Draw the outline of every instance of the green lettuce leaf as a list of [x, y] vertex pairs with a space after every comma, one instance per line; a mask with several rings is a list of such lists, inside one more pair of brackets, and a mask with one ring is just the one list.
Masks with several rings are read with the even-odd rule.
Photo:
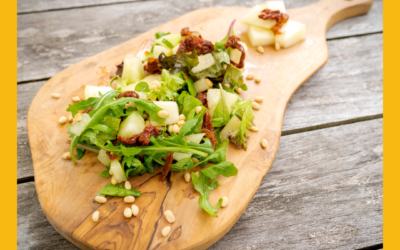
[[157, 97], [159, 101], [169, 101], [174, 100], [174, 98], [173, 94], [175, 93], [183, 87], [186, 82], [181, 73], [179, 72], [175, 74], [170, 74], [168, 70], [164, 69], [163, 69], [160, 80], [159, 80], [161, 84], [161, 88], [157, 88], [152, 90], [148, 93], [148, 98], [151, 99], [157, 99]]
[[233, 90], [234, 89], [239, 87], [242, 88], [243, 90], [247, 90], [247, 87], [245, 83], [244, 85], [243, 77], [240, 69], [239, 69], [232, 65], [228, 65], [226, 69], [223, 81], [223, 84], [229, 84]]
[[231, 142], [235, 144], [236, 144], [240, 149], [242, 145], [247, 150], [246, 139], [244, 138], [248, 137], [248, 128], [252, 126], [252, 122], [254, 119], [254, 115], [252, 109], [252, 102], [251, 100], [248, 100], [244, 101], [240, 101], [235, 104], [231, 113], [241, 118], [241, 124], [239, 128], [231, 134], [230, 139]]
[[136, 190], [133, 188], [129, 189], [131, 190], [126, 190], [124, 186], [125, 185], [116, 185], [108, 184], [102, 188], [99, 192], [101, 195], [105, 195], [121, 197], [132, 196], [140, 196], [141, 194], [141, 192]]
[[212, 123], [214, 127], [221, 127], [228, 123], [228, 122], [230, 119], [230, 114], [226, 104], [224, 96], [222, 91], [222, 87], [220, 83], [221, 95], [221, 97], [215, 109], [212, 120]]
[[216, 78], [222, 75], [224, 71], [223, 66], [225, 64], [229, 65], [230, 61], [228, 53], [224, 51], [219, 51], [215, 52], [216, 51], [212, 52], [212, 56], [214, 57], [215, 63], [210, 67], [195, 74], [191, 72], [191, 75], [195, 76], [197, 78]]
[[141, 81], [143, 82], [139, 82], [135, 87], [135, 91], [140, 92], [146, 92], [144, 93], [150, 92], [149, 86], [147, 82]]
[[211, 166], [205, 169], [201, 170], [201, 172], [209, 178], [213, 180], [215, 180], [217, 176], [218, 175], [222, 175], [225, 177], [229, 177], [234, 176], [238, 173], [238, 169], [235, 167], [233, 163], [228, 161], [225, 161]]
[[69, 106], [67, 109], [68, 112], [71, 112], [73, 117], [80, 111], [82, 111], [94, 106], [99, 102], [100, 98], [95, 97], [91, 97], [86, 100], [82, 100], [79, 102], [73, 104], [69, 104]]

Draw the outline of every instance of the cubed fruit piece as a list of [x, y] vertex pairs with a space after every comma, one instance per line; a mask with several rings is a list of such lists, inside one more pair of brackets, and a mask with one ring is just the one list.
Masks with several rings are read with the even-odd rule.
[[102, 149], [100, 149], [98, 156], [99, 157], [97, 157], [100, 162], [106, 166], [110, 166], [111, 162], [111, 161], [109, 157], [106, 152], [107, 152], [106, 150]]
[[172, 50], [172, 53], [175, 54], [176, 54], [178, 49], [180, 45], [181, 44], [177, 44]]
[[127, 179], [126, 176], [120, 163], [117, 158], [111, 161], [111, 163], [110, 168], [117, 182], [117, 183], [121, 183], [128, 180]]
[[[197, 134], [191, 134], [187, 136], [183, 137], [183, 140], [187, 142], [191, 142], [200, 143], [205, 134], [206, 133], [201, 133]], [[177, 161], [181, 160], [182, 159], [187, 158], [192, 156], [192, 153], [179, 153], [175, 152], [173, 155], [173, 159]]]
[[153, 56], [154, 58], [158, 58], [161, 53], [163, 53], [167, 56], [173, 55], [172, 54], [172, 49], [159, 45], [155, 45], [153, 51]]
[[203, 92], [211, 88], [212, 87], [212, 83], [209, 79], [203, 78], [200, 79], [193, 83], [193, 85], [197, 93]]
[[[167, 111], [168, 115], [168, 118], [165, 119], [165, 125], [176, 124], [179, 120], [179, 111], [177, 103], [173, 101], [154, 101], [153, 103], [157, 106], [166, 111]], [[151, 124], [154, 126], [164, 126], [164, 124], [160, 124], [156, 122], [151, 120]]]
[[273, 11], [278, 10], [282, 13], [286, 13], [286, 9], [285, 6], [284, 1], [268, 1], [259, 5], [264, 9], [268, 9], [273, 10]]
[[149, 49], [143, 49], [139, 51], [136, 55], [136, 57], [138, 57], [143, 61], [149, 52]]
[[273, 32], [269, 29], [266, 29], [250, 25], [248, 27], [248, 35], [250, 42], [253, 47], [262, 46], [272, 45], [275, 44], [275, 36]]
[[246, 44], [247, 43], [245, 43], [242, 41], [238, 41], [238, 43], [242, 45], [244, 49], [246, 54], [248, 53], [248, 48]]
[[118, 136], [120, 136], [123, 138], [128, 138], [140, 133], [144, 131], [145, 126], [145, 122], [142, 116], [137, 112], [134, 112], [128, 116], [125, 120], [121, 122], [120, 127], [118, 132]]
[[[209, 113], [212, 118], [217, 105], [221, 97], [221, 91], [218, 89], [209, 89], [207, 93], [207, 102], [209, 109]], [[237, 101], [239, 97], [238, 95], [232, 93], [226, 92], [228, 91], [223, 90], [223, 92], [225, 100], [229, 113], [231, 113], [233, 106]]]
[[192, 72], [195, 73], [197, 73], [210, 67], [215, 64], [215, 60], [211, 53], [208, 54], [200, 56], [198, 56], [198, 61], [199, 61], [198, 65], [192, 68]]
[[242, 52], [240, 50], [236, 49], [231, 49], [230, 52], [229, 56], [230, 60], [237, 64], [239, 64], [242, 54]]
[[288, 21], [282, 28], [282, 34], [277, 34], [275, 37], [275, 42], [279, 44], [281, 46], [279, 47], [287, 48], [305, 39], [306, 35], [306, 25], [298, 22], [292, 21]]
[[72, 125], [69, 130], [70, 131], [74, 134], [78, 136], [86, 129], [87, 125], [91, 122], [92, 118], [88, 115], [90, 114], [83, 113], [85, 114], [81, 114], [81, 120]]
[[239, 97], [237, 94], [226, 92], [228, 91], [224, 91], [225, 97], [225, 102], [227, 106], [229, 113], [231, 113], [233, 108], [234, 104], [238, 101]]
[[229, 134], [230, 134], [236, 131], [240, 127], [241, 121], [238, 117], [234, 115], [225, 126], [221, 131], [221, 140], [224, 141], [227, 139], [228, 139]]
[[124, 59], [124, 64], [122, 76], [122, 80], [126, 80], [128, 85], [136, 82], [144, 78], [144, 71], [141, 59], [139, 57], [135, 57], [131, 55], [127, 55]]
[[99, 92], [102, 94], [104, 94], [114, 89], [108, 86], [96, 86], [86, 85], [84, 91], [85, 99], [87, 99], [91, 97], [100, 97]]
[[172, 46], [176, 46], [181, 40], [181, 34], [168, 34], [170, 35], [166, 35], [160, 38], [155, 40], [154, 43], [155, 44], [161, 45], [167, 48], [169, 48], [171, 49], [168, 45], [163, 42], [163, 39], [167, 40]]
[[262, 6], [258, 5], [256, 5], [247, 13], [241, 21], [243, 24], [256, 26], [258, 27], [270, 29], [271, 28], [276, 24], [276, 21], [274, 20], [266, 20], [260, 19], [258, 16], [262, 13], [260, 12], [264, 9]]

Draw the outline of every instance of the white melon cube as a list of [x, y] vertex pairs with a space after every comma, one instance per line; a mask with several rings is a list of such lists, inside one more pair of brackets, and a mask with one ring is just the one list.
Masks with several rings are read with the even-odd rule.
[[245, 43], [242, 41], [238, 41], [238, 43], [242, 45], [244, 49], [246, 54], [248, 53], [248, 48], [246, 44], [247, 43]]
[[111, 163], [110, 168], [113, 174], [113, 175], [117, 181], [117, 183], [121, 183], [128, 180], [127, 179], [126, 176], [120, 163], [117, 158], [111, 161]]
[[274, 10], [272, 11], [278, 10], [282, 13], [286, 13], [286, 9], [285, 6], [284, 1], [268, 1], [259, 5], [262, 7], [264, 8], [262, 9], [267, 9]]
[[172, 50], [172, 53], [175, 54], [176, 54], [180, 45], [181, 44], [177, 44]]
[[237, 49], [233, 49], [231, 48], [229, 56], [231, 61], [232, 61], [237, 64], [239, 64], [242, 54], [242, 52], [241, 51]]
[[211, 81], [205, 78], [202, 78], [193, 83], [193, 85], [197, 93], [203, 92], [211, 88], [213, 86], [210, 84], [212, 86], [209, 86], [207, 82], [212, 83]]
[[253, 47], [264, 46], [271, 45], [275, 44], [275, 36], [271, 29], [266, 29], [250, 25], [248, 27], [248, 35], [250, 42]]
[[102, 94], [104, 94], [114, 89], [108, 86], [96, 86], [86, 85], [84, 91], [85, 99], [87, 99], [91, 97], [100, 97], [99, 92]]
[[[168, 118], [165, 119], [165, 125], [175, 124], [178, 123], [179, 119], [179, 111], [177, 103], [173, 101], [154, 101], [153, 103], [157, 106], [166, 111], [167, 111], [168, 115]], [[154, 126], [164, 126], [164, 124], [160, 124], [156, 122], [151, 120], [151, 124]]]
[[261, 13], [261, 11], [266, 9], [259, 5], [256, 5], [245, 15], [241, 21], [243, 24], [256, 26], [258, 27], [270, 29], [271, 28], [276, 24], [276, 21], [274, 20], [265, 20], [261, 19], [258, 17]]
[[111, 159], [109, 157], [106, 152], [107, 152], [106, 150], [102, 149], [100, 149], [98, 156], [98, 160], [103, 164], [106, 166], [110, 166], [111, 163]]
[[[221, 97], [221, 90], [219, 89], [209, 89], [207, 93], [207, 102], [209, 109], [209, 113], [212, 118], [216, 108]], [[235, 94], [227, 92], [228, 91], [223, 90], [224, 97], [229, 113], [231, 113], [233, 106], [237, 101], [239, 97], [239, 96]]]
[[280, 47], [287, 48], [299, 42], [304, 40], [306, 36], [306, 25], [295, 21], [291, 21], [289, 20], [282, 28], [281, 30], [282, 34], [277, 34], [275, 37], [275, 42], [279, 44]]
[[192, 72], [195, 73], [197, 73], [201, 71], [210, 67], [215, 64], [215, 60], [211, 53], [208, 54], [200, 56], [198, 56], [198, 61], [199, 61], [198, 65], [192, 68]]
[[159, 45], [155, 45], [153, 51], [153, 57], [158, 59], [158, 58], [161, 53], [163, 53], [167, 56], [173, 55], [172, 54], [172, 50], [169, 48]]
[[229, 113], [231, 113], [234, 105], [238, 100], [239, 99], [239, 95], [227, 92], [228, 91], [224, 91], [225, 102], [227, 106]]
[[128, 116], [125, 120], [121, 122], [120, 127], [118, 132], [118, 136], [120, 136], [123, 138], [128, 138], [132, 137], [132, 136], [140, 133], [144, 131], [145, 126], [145, 122], [142, 116], [137, 112], [134, 112]]
[[164, 42], [163, 44], [163, 39], [164, 39], [171, 43], [172, 46], [176, 46], [181, 40], [181, 34], [168, 34], [170, 35], [166, 35], [160, 38], [155, 40], [154, 43], [154, 44], [158, 44], [163, 46], [167, 48], [169, 48]]
[[[206, 133], [201, 133], [197, 134], [191, 134], [184, 137], [183, 136], [183, 140], [187, 142], [191, 142], [200, 143], [205, 134]], [[192, 156], [192, 153], [181, 153], [175, 152], [173, 155], [173, 159], [177, 161], [181, 160], [182, 159], [187, 158]]]
[[238, 117], [234, 115], [225, 126], [221, 131], [221, 140], [224, 141], [227, 139], [228, 139], [229, 134], [230, 134], [236, 131], [240, 127], [241, 121]]
[[122, 75], [122, 80], [126, 80], [128, 84], [130, 84], [138, 81], [144, 78], [144, 71], [141, 59], [139, 57], [135, 57], [131, 55], [127, 55], [124, 59], [124, 65]]

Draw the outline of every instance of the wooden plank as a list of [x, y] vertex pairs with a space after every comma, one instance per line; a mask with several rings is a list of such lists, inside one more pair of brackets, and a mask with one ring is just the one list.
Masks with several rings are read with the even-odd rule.
[[[86, 8], [82, 8], [20, 15], [18, 17], [18, 82], [49, 78], [65, 68], [93, 55], [113, 47], [167, 21], [193, 10], [224, 5], [243, 5], [252, 6], [260, 1], [225, 1], [219, 0], [205, 2], [191, 0], [189, 4], [179, 5], [173, 1], [154, 1], [136, 2]], [[349, 19], [339, 23], [329, 30], [326, 37], [331, 38], [363, 34], [382, 31], [382, 1], [374, 1], [372, 9], [369, 14]], [[289, 2], [287, 7], [297, 7], [309, 4], [315, 0], [299, 1], [297, 4], [295, 0]], [[221, 28], [221, 32], [225, 29]]]
[[[348, 120], [353, 120], [364, 117], [382, 114], [382, 34], [373, 35], [328, 41], [328, 46], [331, 57], [327, 64], [305, 83], [293, 96], [286, 111], [282, 130], [284, 134], [294, 130], [301, 129]], [[35, 94], [46, 81], [18, 84], [18, 179], [25, 178], [33, 176], [33, 170], [30, 149], [26, 129], [26, 117], [31, 102]], [[371, 51], [371, 47], [377, 48]], [[347, 69], [356, 69], [351, 71]]]
[[[278, 153], [270, 171], [264, 179], [256, 195], [243, 215], [227, 235], [210, 249], [328, 249], [356, 249], [382, 243], [382, 119], [362, 122], [282, 137]], [[18, 185], [18, 248], [23, 249], [77, 249], [54, 230], [45, 217], [38, 202], [34, 188], [33, 182]]]

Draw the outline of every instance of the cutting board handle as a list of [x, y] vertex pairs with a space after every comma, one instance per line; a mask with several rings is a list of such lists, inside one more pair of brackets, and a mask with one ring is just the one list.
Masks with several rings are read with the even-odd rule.
[[314, 4], [318, 6], [319, 15], [325, 18], [326, 26], [326, 30], [327, 30], [336, 23], [341, 21], [347, 18], [368, 13], [373, 3], [373, 0], [322, 0]]

